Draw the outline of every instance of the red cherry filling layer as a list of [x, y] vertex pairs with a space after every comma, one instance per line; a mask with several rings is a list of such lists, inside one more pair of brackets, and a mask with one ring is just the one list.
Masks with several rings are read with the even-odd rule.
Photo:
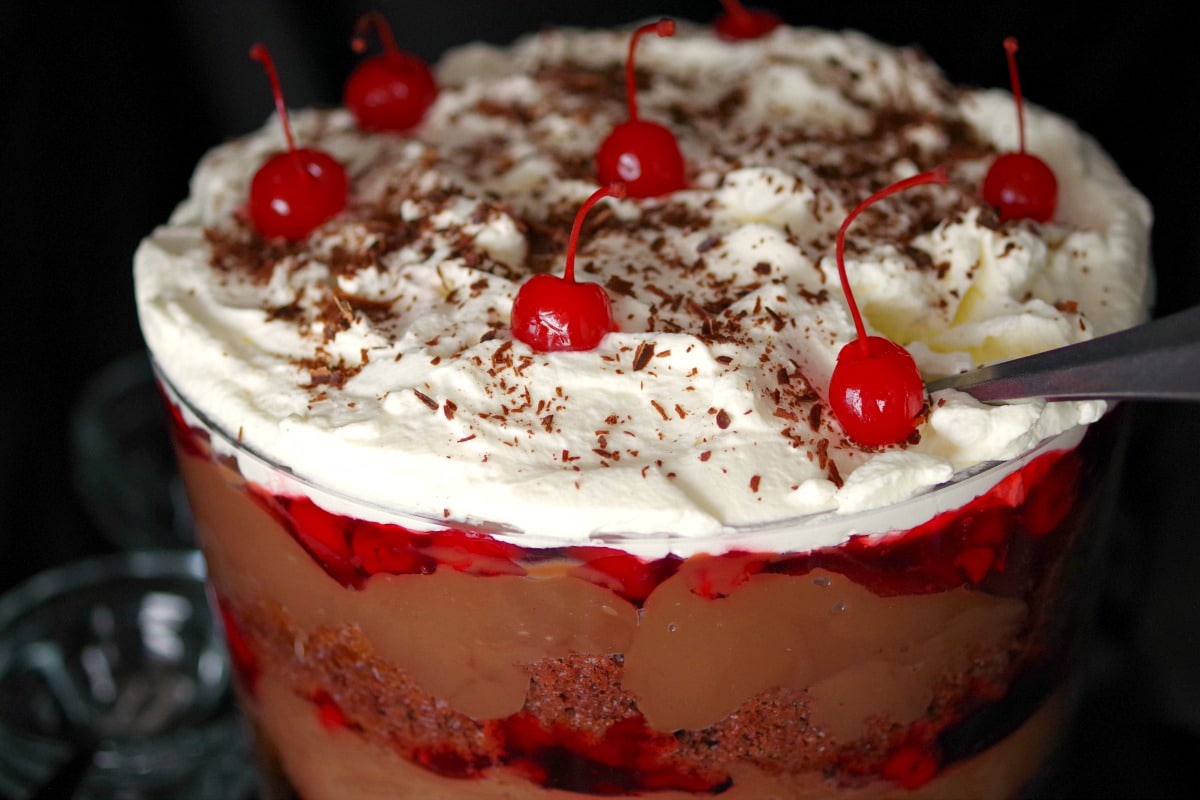
[[[1077, 451], [1054, 451], [1039, 456], [963, 506], [947, 511], [912, 529], [881, 535], [855, 536], [842, 544], [797, 554], [730, 552], [708, 559], [701, 568], [689, 573], [693, 593], [714, 600], [725, 596], [758, 571], [799, 575], [821, 568], [842, 574], [880, 596], [932, 593], [970, 585], [1002, 592], [1011, 558], [1058, 528], [1074, 507], [1082, 479], [1083, 460]], [[330, 576], [348, 588], [360, 588], [374, 574], [430, 574], [444, 568], [482, 577], [526, 575], [526, 565], [551, 561], [566, 562], [569, 575], [607, 588], [639, 607], [656, 587], [677, 572], [683, 559], [672, 554], [656, 559], [643, 559], [618, 549], [600, 546], [572, 546], [560, 548], [525, 548], [478, 532], [453, 528], [420, 532], [395, 524], [359, 520], [325, 510], [306, 498], [271, 494], [258, 486], [246, 485], [251, 497], [274, 517]], [[207, 432], [190, 428], [173, 405], [170, 421], [181, 452], [200, 457], [210, 452]]]

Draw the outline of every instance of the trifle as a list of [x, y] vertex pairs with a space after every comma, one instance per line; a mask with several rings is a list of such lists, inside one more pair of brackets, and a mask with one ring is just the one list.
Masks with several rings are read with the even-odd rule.
[[[954, 87], [919, 50], [890, 47], [860, 34], [770, 25], [744, 39], [696, 22], [612, 30], [545, 29], [506, 46], [463, 45], [438, 62], [417, 118], [395, 127], [371, 123], [359, 104], [277, 113], [258, 131], [214, 148], [197, 167], [189, 196], [135, 257], [137, 309], [165, 399], [210, 581], [239, 675], [239, 691], [281, 798], [722, 797], [1013, 797], [1026, 790], [1050, 754], [1070, 704], [1073, 657], [1086, 630], [1120, 439], [1117, 413], [1102, 401], [982, 403], [959, 391], [919, 392], [908, 429], [880, 443], [851, 432], [830, 389], [842, 355], [866, 334], [896, 346], [924, 381], [1127, 328], [1148, 316], [1150, 209], [1095, 143], [1066, 120], [1034, 105], [1018, 109], [1009, 90]], [[325, 157], [305, 180], [324, 188], [323, 164], [344, 170], [344, 197], [296, 229], [279, 226], [254, 186], [271, 160]], [[1057, 182], [1051, 213], [1029, 216], [998, 204], [981, 188], [998, 158], [1021, 149], [1042, 158]], [[537, 275], [559, 280], [537, 299], [576, 319], [580, 286], [607, 298], [610, 318], [583, 344], [569, 325], [538, 339], [513, 303]], [[679, 153], [619, 154], [613, 181], [600, 155], [628, 121], [652, 122]], [[638, 190], [654, 159], [679, 156], [674, 182]], [[924, 174], [937, 176], [885, 195], [879, 190]]]

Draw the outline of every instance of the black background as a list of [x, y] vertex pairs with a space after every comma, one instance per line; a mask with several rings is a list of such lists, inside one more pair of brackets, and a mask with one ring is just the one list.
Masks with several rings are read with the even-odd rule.
[[[133, 307], [130, 262], [136, 243], [184, 197], [190, 169], [208, 146], [258, 127], [273, 109], [261, 68], [246, 56], [251, 43], [262, 40], [273, 50], [289, 105], [334, 104], [355, 58], [347, 46], [352, 25], [362, 11], [380, 9], [391, 19], [401, 46], [433, 61], [447, 46], [477, 38], [502, 43], [543, 24], [614, 24], [662, 14], [705, 21], [717, 13], [717, 2], [254, 2], [5, 4], [0, 17], [0, 303], [0, 590], [43, 568], [108, 548], [71, 485], [67, 422], [84, 382], [104, 365], [142, 346]], [[1153, 249], [1159, 285], [1157, 315], [1200, 303], [1200, 45], [1185, 2], [1122, 3], [1105, 12], [1091, 3], [840, 2], [768, 4], [796, 24], [861, 29], [890, 44], [919, 44], [959, 84], [1008, 86], [1001, 38], [1019, 37], [1022, 86], [1029, 100], [1064, 113], [1097, 138], [1156, 209]], [[1093, 683], [1063, 763], [1047, 797], [1192, 797], [1200, 765], [1200, 605], [1192, 586], [1200, 567], [1197, 461], [1200, 427], [1193, 404], [1141, 403], [1132, 406], [1134, 433], [1119, 514], [1122, 530], [1104, 586], [1101, 641], [1087, 667]]]

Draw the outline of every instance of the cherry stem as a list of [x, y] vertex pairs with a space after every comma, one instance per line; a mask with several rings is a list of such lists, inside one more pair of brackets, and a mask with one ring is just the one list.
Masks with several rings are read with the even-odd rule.
[[585, 200], [577, 212], [568, 241], [566, 258], [563, 279], [569, 283], [574, 283], [574, 268], [575, 256], [583, 221], [589, 211], [597, 202], [605, 197], [624, 198], [626, 194], [626, 184], [621, 181], [615, 181], [607, 185], [600, 187]]
[[254, 59], [262, 63], [271, 85], [277, 113], [280, 118], [285, 138], [289, 152], [295, 153], [296, 148], [290, 125], [289, 118], [280, 83], [273, 60], [265, 45], [257, 43], [251, 47], [250, 56]]
[[856, 328], [858, 340], [865, 340], [867, 335], [864, 323], [850, 286], [844, 260], [845, 234], [851, 223], [865, 209], [877, 201], [891, 195], [917, 185], [933, 183], [947, 184], [949, 180], [944, 167], [939, 166], [896, 182], [876, 192], [858, 204], [846, 217], [837, 233], [835, 252], [841, 285], [852, 315]]
[[720, 0], [727, 14], [732, 19], [745, 20], [751, 16], [742, 3], [737, 0]]
[[637, 120], [638, 114], [636, 95], [636, 82], [634, 60], [634, 55], [637, 43], [641, 36], [652, 31], [660, 37], [668, 37], [673, 35], [675, 31], [675, 23], [672, 19], [664, 18], [656, 22], [643, 25], [635, 30], [630, 39], [626, 64], [627, 103], [630, 120]]
[[1024, 153], [1026, 148], [1023, 112], [1023, 103], [1015, 54], [1018, 48], [1017, 38], [1007, 36], [1002, 43], [1006, 51], [1010, 75], [1010, 81], [1016, 105], [1018, 127], [1019, 147], [1019, 152]]
[[289, 117], [281, 86], [273, 60], [265, 45], [257, 43], [251, 47], [250, 53], [251, 57], [263, 64], [265, 70], [271, 85], [277, 113], [280, 119], [289, 155], [298, 172], [307, 179], [311, 177], [298, 153], [290, 124]]
[[351, 48], [357, 53], [363, 53], [366, 49], [365, 35], [367, 27], [373, 25], [387, 57], [394, 58], [400, 56], [401, 52], [396, 42], [390, 25], [386, 19], [380, 12], [371, 11], [362, 15], [356, 23], [355, 34], [351, 41]]

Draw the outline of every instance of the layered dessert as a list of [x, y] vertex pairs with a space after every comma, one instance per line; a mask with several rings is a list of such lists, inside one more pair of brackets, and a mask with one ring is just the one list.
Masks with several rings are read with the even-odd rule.
[[[1101, 529], [1097, 511], [1112, 475], [1114, 414], [1102, 401], [982, 403], [954, 390], [922, 396], [909, 433], [893, 443], [860, 445], [832, 410], [829, 390], [840, 352], [858, 338], [840, 261], [868, 332], [901, 346], [927, 380], [1136, 325], [1148, 314], [1150, 209], [1093, 140], [1059, 116], [1028, 105], [1020, 132], [1012, 93], [954, 86], [919, 50], [889, 47], [859, 34], [777, 26], [752, 39], [733, 40], [708, 26], [679, 21], [670, 35], [644, 36], [629, 66], [632, 30], [542, 30], [508, 46], [464, 45], [439, 62], [429, 108], [405, 130], [377, 130], [348, 107], [293, 111], [203, 157], [184, 203], [136, 252], [135, 273], [139, 317], [172, 417], [179, 460], [248, 712], [284, 793], [320, 798], [728, 797], [1014, 797], [1046, 761], [1068, 701], [1071, 658], [1085, 624]], [[611, 329], [584, 348], [540, 348], [514, 333], [513, 300], [534, 275], [561, 274], [570, 256], [578, 283], [601, 286], [611, 303]], [[345, 171], [345, 202], [299, 232], [278, 232], [254, 213], [251, 183], [269, 160], [298, 146], [325, 154]], [[680, 184], [584, 205], [603, 184], [596, 157], [612, 131], [635, 115], [665, 128], [679, 145]], [[1021, 141], [1054, 171], [1057, 201], [1046, 220], [1003, 214], [981, 189], [991, 166]], [[945, 178], [884, 197], [842, 225], [872, 192], [931, 169]]]

